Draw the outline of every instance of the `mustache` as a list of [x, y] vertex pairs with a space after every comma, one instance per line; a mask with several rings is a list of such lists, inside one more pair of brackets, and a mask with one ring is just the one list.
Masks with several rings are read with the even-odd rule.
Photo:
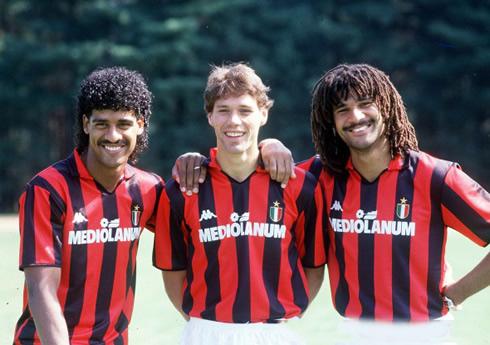
[[127, 146], [129, 145], [128, 141], [123, 139], [124, 140], [119, 140], [115, 142], [113, 142], [106, 140], [102, 139], [97, 142], [97, 145], [123, 145]]
[[342, 129], [345, 131], [346, 130], [350, 130], [356, 127], [361, 126], [367, 125], [374, 124], [374, 120], [370, 119], [372, 120], [365, 120], [352, 124], [348, 126], [344, 126]]

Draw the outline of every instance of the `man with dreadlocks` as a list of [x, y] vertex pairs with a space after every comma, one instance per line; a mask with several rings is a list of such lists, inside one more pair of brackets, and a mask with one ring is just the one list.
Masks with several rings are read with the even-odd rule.
[[128, 162], [135, 163], [148, 144], [148, 129], [151, 112], [152, 95], [140, 73], [120, 67], [98, 69], [86, 77], [80, 88], [76, 118], [76, 148], [70, 156], [42, 171], [28, 183], [20, 199], [19, 213], [21, 242], [20, 249], [20, 269], [24, 271], [26, 286], [24, 297], [23, 312], [16, 325], [14, 344], [92, 344], [123, 345], [128, 343], [128, 327], [133, 309], [136, 275], [136, 259], [139, 237], [143, 228], [152, 227], [157, 201], [163, 189], [163, 181], [156, 175], [132, 167]]
[[[476, 269], [454, 284], [444, 285], [445, 268], [444, 255], [448, 227], [454, 228], [481, 246], [486, 246], [490, 241], [490, 194], [462, 172], [456, 163], [441, 160], [419, 151], [414, 129], [409, 121], [401, 97], [385, 73], [369, 65], [338, 65], [325, 74], [314, 87], [311, 119], [313, 140], [324, 170], [320, 175], [329, 210], [329, 271], [334, 305], [340, 314], [349, 318], [366, 319], [423, 321], [444, 317], [452, 306], [460, 304], [467, 298], [490, 284], [490, 254], [486, 257]], [[314, 169], [319, 159], [312, 159], [304, 168]]]
[[[490, 243], [490, 194], [464, 173], [457, 164], [435, 158], [419, 150], [414, 128], [410, 123], [401, 97], [385, 73], [367, 64], [342, 64], [325, 73], [314, 87], [311, 120], [313, 141], [318, 155], [298, 165], [318, 176], [323, 187], [329, 215], [328, 234], [328, 270], [334, 307], [343, 317], [358, 320], [411, 321], [426, 321], [450, 317], [447, 311], [490, 284], [490, 255], [486, 256], [472, 271], [455, 283], [445, 282], [446, 270], [444, 255], [448, 227], [455, 229], [482, 247]], [[262, 157], [275, 170], [273, 175], [289, 176], [279, 168], [288, 166], [289, 150], [279, 147], [277, 141], [267, 141], [262, 144]], [[276, 159], [283, 150], [286, 158]], [[188, 183], [190, 191], [197, 186]]]

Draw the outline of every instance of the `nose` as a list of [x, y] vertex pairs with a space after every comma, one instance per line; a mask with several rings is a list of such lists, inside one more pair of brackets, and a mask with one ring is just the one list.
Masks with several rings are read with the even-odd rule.
[[355, 106], [351, 109], [349, 116], [352, 121], [358, 121], [366, 117], [365, 116], [365, 115], [361, 109]]
[[116, 142], [120, 140], [121, 140], [122, 136], [119, 131], [119, 130], [116, 125], [110, 125], [108, 128], [108, 129], [105, 136], [106, 140], [108, 140], [112, 142]]
[[230, 113], [229, 119], [228, 117], [228, 122], [234, 124], [240, 124], [241, 120], [238, 111], [234, 110]]

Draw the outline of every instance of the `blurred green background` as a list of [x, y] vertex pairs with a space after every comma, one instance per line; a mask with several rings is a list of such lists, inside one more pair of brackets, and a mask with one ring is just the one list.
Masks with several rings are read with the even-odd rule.
[[269, 123], [262, 132], [262, 137], [276, 136], [291, 148], [297, 161], [309, 158], [313, 153], [309, 123], [310, 91], [323, 72], [342, 62], [367, 62], [387, 72], [402, 95], [416, 129], [421, 149], [440, 157], [459, 162], [462, 168], [489, 190], [490, 184], [490, 1], [418, 0], [327, 1], [265, 0], [60, 0], [53, 1], [0, 0], [0, 212], [16, 212], [18, 199], [26, 182], [38, 171], [68, 155], [73, 149], [72, 133], [74, 101], [80, 81], [97, 66], [121, 65], [140, 71], [147, 79], [154, 96], [154, 110], [150, 130], [150, 148], [142, 157], [138, 166], [159, 173], [165, 179], [170, 178], [170, 169], [177, 155], [190, 150], [205, 153], [214, 143], [214, 137], [204, 117], [202, 94], [210, 65], [228, 61], [248, 61], [272, 88], [271, 95], [276, 102], [270, 113]]

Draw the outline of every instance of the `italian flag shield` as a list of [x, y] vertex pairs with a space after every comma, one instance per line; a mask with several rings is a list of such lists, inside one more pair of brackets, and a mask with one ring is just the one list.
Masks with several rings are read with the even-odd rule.
[[279, 207], [270, 207], [270, 217], [272, 221], [277, 222], [281, 220], [283, 212], [283, 208]]
[[397, 215], [400, 219], [404, 219], [408, 216], [409, 212], [410, 206], [409, 204], [402, 203], [398, 203], [397, 205], [396, 212]]

